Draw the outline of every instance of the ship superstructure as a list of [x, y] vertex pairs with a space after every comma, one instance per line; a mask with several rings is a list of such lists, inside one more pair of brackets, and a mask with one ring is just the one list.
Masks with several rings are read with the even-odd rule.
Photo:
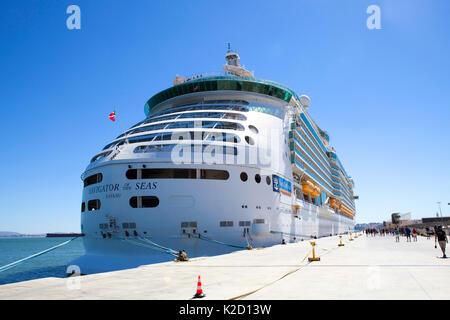
[[311, 101], [306, 95], [299, 96], [292, 90], [275, 82], [258, 79], [241, 65], [239, 54], [229, 49], [227, 53], [223, 73], [205, 73], [186, 78], [177, 76], [173, 86], [158, 93], [148, 100], [144, 108], [146, 118], [130, 128], [104, 147], [100, 153], [94, 156], [82, 176], [84, 183], [81, 214], [81, 225], [87, 254], [72, 263], [80, 266], [82, 273], [116, 270], [171, 259], [169, 254], [184, 248], [189, 256], [211, 255], [229, 252], [240, 248], [266, 246], [337, 234], [353, 230], [355, 209], [353, 191], [354, 181], [346, 172], [333, 148], [329, 146], [329, 134], [317, 126], [307, 113]]

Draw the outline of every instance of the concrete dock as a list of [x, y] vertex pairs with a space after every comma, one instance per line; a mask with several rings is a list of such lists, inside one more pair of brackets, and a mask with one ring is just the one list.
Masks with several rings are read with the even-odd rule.
[[23, 299], [116, 299], [185, 300], [192, 298], [197, 288], [197, 277], [201, 275], [202, 289], [206, 296], [201, 300], [214, 299], [222, 300], [233, 299], [297, 300], [316, 299], [450, 299], [450, 259], [439, 258], [442, 254], [439, 248], [434, 249], [434, 238], [418, 237], [418, 242], [407, 242], [403, 236], [397, 244], [393, 236], [375, 237], [363, 235], [350, 242], [349, 235], [342, 235], [344, 246], [338, 247], [339, 240], [337, 236], [317, 239], [315, 252], [321, 261], [309, 262], [307, 258], [312, 256], [310, 242], [306, 241], [260, 249], [238, 251], [230, 254], [211, 257], [194, 258], [187, 262], [171, 262], [142, 266], [138, 268], [79, 277], [63, 278], [47, 278], [4, 285], [0, 286], [0, 300]]

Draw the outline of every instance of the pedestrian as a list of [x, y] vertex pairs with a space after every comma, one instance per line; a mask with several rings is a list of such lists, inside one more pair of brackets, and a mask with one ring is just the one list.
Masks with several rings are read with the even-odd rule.
[[405, 231], [405, 233], [407, 241], [407, 242], [411, 242], [411, 231], [408, 226], [407, 228], [406, 226]]
[[417, 232], [415, 228], [414, 227], [412, 231], [413, 237], [413, 241], [416, 242], [417, 242]]
[[446, 243], [448, 243], [448, 240], [447, 236], [445, 232], [442, 228], [442, 226], [440, 226], [436, 229], [435, 238], [435, 248], [437, 248], [436, 242], [440, 244], [439, 245], [441, 249], [443, 254], [442, 258], [447, 258], [445, 252], [446, 247]]
[[400, 239], [399, 234], [399, 229], [397, 228], [394, 230], [396, 242], [399, 242], [399, 237]]

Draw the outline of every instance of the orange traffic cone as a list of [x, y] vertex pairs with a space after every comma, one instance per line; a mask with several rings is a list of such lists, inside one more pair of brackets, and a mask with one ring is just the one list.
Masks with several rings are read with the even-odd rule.
[[201, 285], [200, 274], [198, 277], [197, 289], [196, 293], [193, 298], [203, 298], [205, 295], [202, 290]]

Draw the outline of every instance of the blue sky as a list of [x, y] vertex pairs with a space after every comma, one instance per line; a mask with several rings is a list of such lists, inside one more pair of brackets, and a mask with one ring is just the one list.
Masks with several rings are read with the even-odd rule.
[[[329, 132], [330, 139], [348, 173], [354, 178], [358, 196], [356, 222], [384, 221], [393, 212], [412, 212], [413, 219], [435, 215], [438, 210], [437, 201], [442, 201], [442, 214], [450, 216], [450, 123], [450, 32], [450, 1], [404, 0], [388, 1], [374, 0], [213, 1], [46, 1], [20, 0], [0, 2], [0, 130], [3, 140], [0, 162], [0, 230], [34, 233], [58, 231], [79, 231], [82, 184], [80, 176], [91, 157], [123, 130], [144, 118], [143, 105], [152, 95], [170, 86], [176, 74], [185, 75], [221, 69], [228, 41], [240, 53], [242, 63], [258, 77], [282, 83], [312, 99], [310, 113], [318, 125]], [[70, 30], [66, 28], [67, 6], [77, 4], [81, 10], [81, 30]], [[381, 8], [381, 30], [368, 30], [366, 8], [373, 3]], [[107, 117], [116, 105], [122, 123], [112, 123]]]

